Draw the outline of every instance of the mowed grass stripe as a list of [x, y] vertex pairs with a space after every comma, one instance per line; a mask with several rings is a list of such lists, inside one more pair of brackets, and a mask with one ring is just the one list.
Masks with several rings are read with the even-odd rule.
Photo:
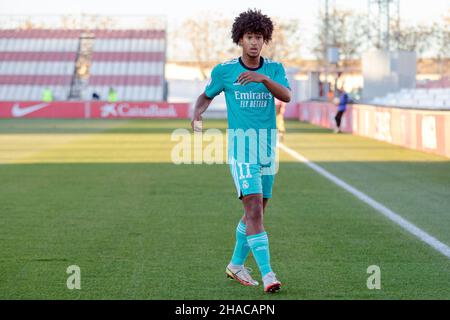
[[[35, 119], [0, 119], [0, 164], [11, 163], [61, 162], [63, 162], [64, 156], [60, 153], [69, 145], [90, 139], [93, 134], [112, 129], [118, 126], [126, 125], [126, 121], [116, 121], [82, 120], [57, 120]], [[45, 156], [54, 153], [53, 157]]]
[[[159, 120], [133, 120], [130, 125], [127, 121], [111, 121], [107, 126], [108, 120], [86, 120], [86, 124], [75, 119], [73, 124], [67, 120], [40, 120], [31, 122], [28, 129], [21, 120], [14, 127], [14, 122], [8, 121], [2, 130], [9, 128], [16, 134], [0, 133], [0, 140], [9, 141], [9, 145], [0, 148], [0, 160], [4, 157], [8, 160], [4, 163], [69, 163], [122, 162], [126, 163], [153, 162], [162, 162], [173, 163], [172, 149], [187, 139], [194, 139], [190, 132], [189, 121]], [[218, 128], [223, 131], [225, 127], [225, 122], [216, 120], [210, 122], [208, 128]], [[182, 139], [178, 136], [172, 137], [172, 133], [177, 129], [183, 129], [188, 135]], [[222, 139], [222, 163], [226, 162], [226, 140], [224, 135]], [[203, 144], [204, 151], [211, 142], [206, 140]], [[192, 159], [195, 151], [191, 148]], [[75, 127], [78, 122], [81, 128]], [[179, 151], [176, 155], [184, 155]], [[63, 126], [67, 124], [67, 130]]]

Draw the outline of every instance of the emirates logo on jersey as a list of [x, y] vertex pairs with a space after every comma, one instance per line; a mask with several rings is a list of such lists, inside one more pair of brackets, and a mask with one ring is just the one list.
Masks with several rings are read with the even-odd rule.
[[268, 106], [269, 102], [273, 100], [273, 95], [269, 92], [256, 92], [250, 91], [248, 92], [234, 91], [234, 96], [237, 102], [238, 100], [241, 108], [264, 108]]

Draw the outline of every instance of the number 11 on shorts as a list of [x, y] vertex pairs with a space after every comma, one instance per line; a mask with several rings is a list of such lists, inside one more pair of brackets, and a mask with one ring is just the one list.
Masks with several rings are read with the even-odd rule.
[[244, 163], [244, 164], [246, 167], [247, 174], [244, 176], [243, 168], [242, 163], [238, 163], [240, 174], [239, 179], [248, 178], [252, 178], [252, 176], [250, 172], [250, 164], [248, 163]]

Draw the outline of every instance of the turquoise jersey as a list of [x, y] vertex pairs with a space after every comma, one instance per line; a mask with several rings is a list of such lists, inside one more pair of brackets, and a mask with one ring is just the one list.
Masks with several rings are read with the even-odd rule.
[[[275, 62], [269, 59], [261, 57], [259, 68], [250, 68], [244, 65], [241, 58], [236, 58], [215, 66], [212, 71], [210, 80], [205, 89], [206, 96], [212, 99], [223, 91], [226, 99], [228, 122], [228, 156], [235, 159], [240, 159], [244, 162], [266, 165], [270, 165], [275, 157], [276, 147], [276, 113], [274, 97], [264, 84], [252, 82], [242, 86], [237, 80], [240, 74], [249, 71], [254, 71], [265, 75], [274, 81], [290, 89], [284, 68], [281, 63]], [[241, 144], [242, 133], [244, 133], [245, 145]]]

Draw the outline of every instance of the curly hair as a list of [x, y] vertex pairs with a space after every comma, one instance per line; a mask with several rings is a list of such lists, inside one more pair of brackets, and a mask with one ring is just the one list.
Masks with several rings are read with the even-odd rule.
[[262, 14], [260, 10], [252, 10], [250, 9], [245, 12], [243, 12], [235, 18], [232, 28], [232, 35], [231, 37], [234, 43], [239, 44], [239, 40], [243, 37], [245, 33], [249, 32], [262, 34], [265, 43], [268, 43], [272, 38], [272, 34], [274, 27], [271, 19], [267, 15]]

